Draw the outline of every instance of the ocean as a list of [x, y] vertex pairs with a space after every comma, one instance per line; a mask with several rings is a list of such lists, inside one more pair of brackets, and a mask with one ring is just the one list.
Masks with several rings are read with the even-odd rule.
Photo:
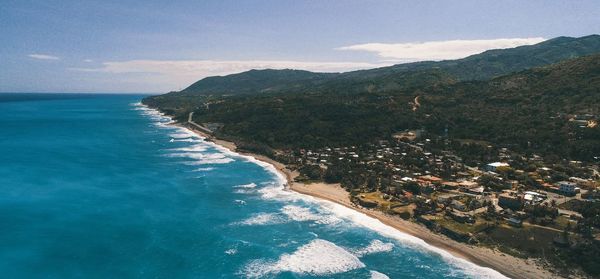
[[184, 129], [170, 125], [171, 119], [140, 105], [141, 95], [37, 94], [0, 94], [0, 273], [2, 278], [502, 278], [498, 272], [472, 264], [426, 244], [419, 239], [399, 232], [371, 218], [341, 206], [284, 190], [284, 179], [272, 166], [231, 152], [204, 140]]

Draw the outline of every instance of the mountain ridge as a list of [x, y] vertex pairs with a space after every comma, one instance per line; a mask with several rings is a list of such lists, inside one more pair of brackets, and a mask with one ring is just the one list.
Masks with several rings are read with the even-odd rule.
[[223, 76], [214, 76], [205, 78], [198, 81], [181, 91], [170, 93], [182, 95], [231, 95], [298, 92], [303, 93], [321, 90], [327, 90], [340, 91], [341, 87], [348, 87], [348, 82], [353, 87], [347, 93], [355, 93], [359, 91], [373, 90], [372, 84], [378, 84], [378, 90], [395, 90], [429, 84], [441, 84], [472, 80], [483, 80], [531, 68], [559, 62], [563, 60], [600, 52], [600, 36], [596, 34], [577, 38], [571, 37], [558, 37], [544, 41], [534, 45], [521, 46], [513, 48], [489, 50], [457, 60], [427, 61], [399, 64], [386, 67], [340, 73], [323, 73], [289, 69], [277, 70], [272, 69], [254, 70]]

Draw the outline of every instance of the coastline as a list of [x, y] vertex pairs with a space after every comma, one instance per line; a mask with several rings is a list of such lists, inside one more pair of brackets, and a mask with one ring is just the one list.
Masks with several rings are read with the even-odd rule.
[[258, 160], [271, 165], [281, 174], [285, 176], [287, 182], [285, 189], [326, 201], [332, 202], [375, 219], [386, 225], [406, 234], [422, 240], [427, 244], [450, 253], [454, 257], [460, 258], [479, 266], [490, 268], [510, 278], [563, 278], [544, 269], [532, 260], [518, 258], [488, 248], [475, 246], [458, 242], [440, 234], [434, 233], [423, 225], [386, 214], [380, 211], [363, 208], [352, 203], [349, 197], [349, 193], [338, 184], [316, 183], [306, 184], [293, 181], [300, 173], [288, 169], [286, 165], [263, 155], [237, 150], [236, 143], [220, 139], [182, 124], [173, 124], [187, 129], [213, 143], [223, 147], [235, 153], [252, 157]]

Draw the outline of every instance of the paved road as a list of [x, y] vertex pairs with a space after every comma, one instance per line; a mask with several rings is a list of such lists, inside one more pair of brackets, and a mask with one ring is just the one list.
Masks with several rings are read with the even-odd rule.
[[213, 132], [213, 131], [205, 127], [194, 122], [193, 121], [192, 119], [193, 115], [194, 112], [190, 112], [188, 118], [188, 123], [198, 129], [202, 132], [210, 134], [214, 133]]

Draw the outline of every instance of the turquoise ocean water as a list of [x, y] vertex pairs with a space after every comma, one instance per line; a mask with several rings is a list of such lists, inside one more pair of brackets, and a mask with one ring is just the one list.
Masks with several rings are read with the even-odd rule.
[[194, 136], [186, 130], [168, 125], [170, 119], [139, 105], [141, 95], [0, 94], [0, 277], [5, 278], [500, 278], [499, 273], [466, 262], [425, 244], [420, 240], [398, 232], [370, 218], [340, 206], [283, 190], [281, 177], [268, 165], [234, 154]]

